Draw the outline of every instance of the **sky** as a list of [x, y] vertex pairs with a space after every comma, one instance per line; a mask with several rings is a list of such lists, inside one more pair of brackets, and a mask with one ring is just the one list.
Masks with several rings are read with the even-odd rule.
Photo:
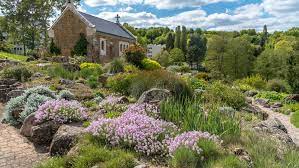
[[81, 5], [78, 10], [103, 18], [107, 20], [114, 21], [117, 14], [121, 15], [120, 21], [123, 23], [128, 23], [136, 27], [151, 27], [166, 26], [173, 28], [179, 25], [184, 25], [189, 28], [201, 28], [207, 30], [222, 30], [231, 31], [245, 29], [255, 29], [260, 32], [265, 24], [268, 26], [269, 31], [280, 30], [286, 30], [293, 27], [299, 26], [299, 0], [81, 0]]

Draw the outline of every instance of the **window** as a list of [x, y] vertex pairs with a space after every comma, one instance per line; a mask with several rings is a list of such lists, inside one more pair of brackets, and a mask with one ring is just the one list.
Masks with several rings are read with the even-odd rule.
[[102, 38], [100, 40], [100, 55], [102, 56], [106, 56], [107, 52], [106, 54], [106, 47], [107, 43], [106, 39]]
[[123, 44], [120, 44], [120, 50], [122, 53], [123, 49]]
[[103, 40], [101, 43], [101, 50], [105, 50], [105, 42]]

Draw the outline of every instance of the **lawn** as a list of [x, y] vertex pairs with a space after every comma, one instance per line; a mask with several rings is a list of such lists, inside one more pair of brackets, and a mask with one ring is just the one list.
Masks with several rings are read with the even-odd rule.
[[294, 113], [293, 113], [291, 117], [291, 123], [297, 128], [299, 128], [299, 111], [298, 111]]
[[24, 62], [26, 61], [28, 57], [27, 56], [12, 54], [4, 52], [0, 52], [0, 59], [7, 59], [11, 60]]

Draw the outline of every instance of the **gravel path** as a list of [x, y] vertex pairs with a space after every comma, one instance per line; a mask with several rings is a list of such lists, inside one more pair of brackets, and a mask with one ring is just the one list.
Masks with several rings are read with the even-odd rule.
[[296, 128], [290, 121], [290, 115], [286, 115], [281, 113], [275, 112], [272, 110], [268, 108], [266, 108], [258, 104], [255, 103], [252, 105], [256, 106], [265, 112], [269, 114], [269, 118], [276, 118], [285, 126], [287, 130], [289, 135], [297, 146], [299, 146], [299, 128]]
[[[4, 124], [0, 124], [0, 168], [31, 168], [39, 161], [45, 158], [46, 158], [46, 154], [38, 153], [32, 143], [30, 142], [24, 137], [19, 134], [19, 130], [13, 127]], [[1, 103], [0, 108], [0, 116], [2, 112], [3, 114], [3, 107]]]

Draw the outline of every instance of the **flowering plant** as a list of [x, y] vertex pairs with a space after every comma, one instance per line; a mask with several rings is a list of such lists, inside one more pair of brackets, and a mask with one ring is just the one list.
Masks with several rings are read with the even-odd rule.
[[177, 136], [170, 142], [169, 146], [169, 150], [170, 154], [172, 154], [178, 149], [181, 147], [184, 147], [191, 150], [196, 152], [197, 154], [201, 154], [202, 150], [202, 149], [199, 148], [198, 143], [200, 140], [201, 139], [205, 139], [210, 140], [215, 142], [220, 143], [220, 141], [217, 136], [211, 134], [207, 132], [193, 131], [189, 131], [191, 132], [186, 132], [181, 134]]
[[141, 103], [143, 104], [136, 104], [130, 105], [126, 111], [127, 112], [135, 113], [149, 116], [155, 118], [159, 118], [160, 110], [158, 106], [151, 104], [145, 103]]
[[171, 139], [174, 135], [177, 130], [177, 128], [174, 124], [160, 120], [155, 119], [145, 115], [132, 112], [125, 112], [121, 117], [114, 119], [109, 119], [101, 118], [93, 123], [87, 128], [87, 132], [91, 133], [96, 136], [104, 138], [109, 143], [112, 145], [121, 145], [129, 147], [133, 147], [135, 151], [148, 155], [168, 155], [168, 145]]
[[69, 101], [62, 99], [60, 100], [50, 100], [46, 102], [38, 108], [38, 109], [35, 116], [37, 122], [39, 123], [48, 120], [53, 120], [56, 122], [61, 124], [75, 121], [79, 121], [86, 120], [87, 116], [86, 109], [82, 107], [80, 103], [76, 101]]

